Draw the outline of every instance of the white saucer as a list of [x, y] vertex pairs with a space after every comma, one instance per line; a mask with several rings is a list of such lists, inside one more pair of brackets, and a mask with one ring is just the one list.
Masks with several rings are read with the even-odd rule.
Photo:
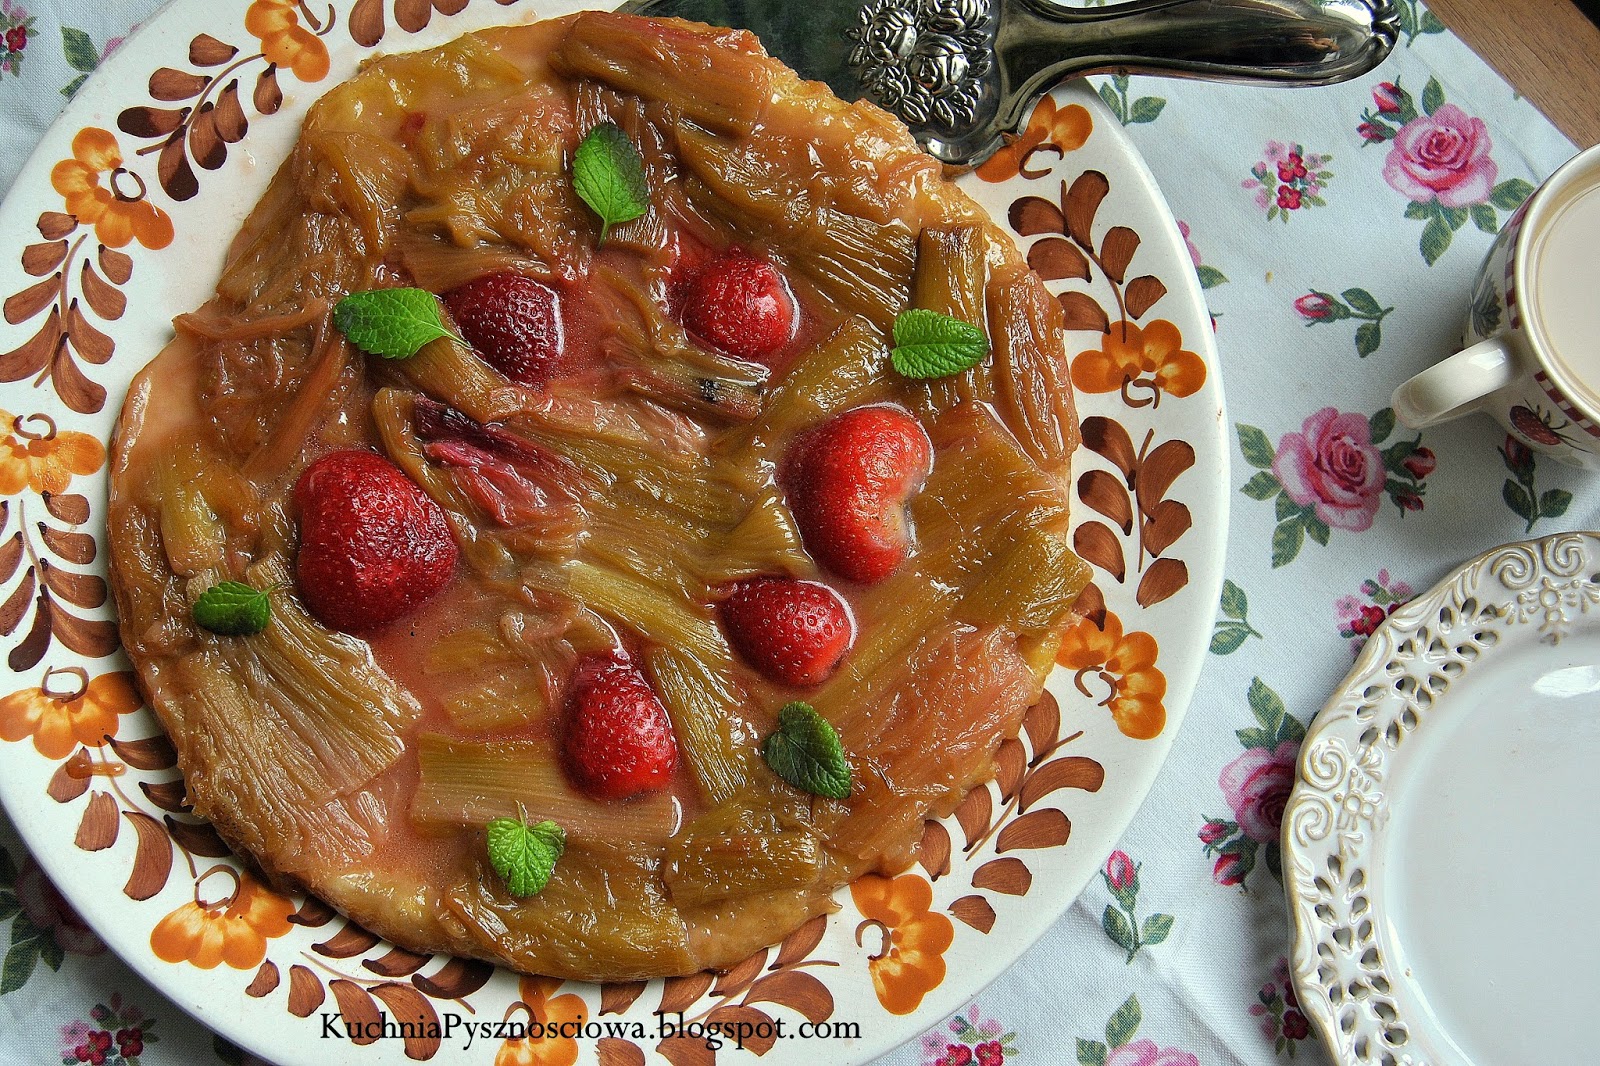
[[1371, 638], [1345, 682], [1315, 720], [1302, 747], [1298, 777], [1284, 818], [1283, 861], [1295, 935], [1292, 968], [1301, 1006], [1340, 1062], [1387, 1066], [1507, 1066], [1600, 1060], [1585, 1022], [1600, 1001], [1600, 916], [1595, 907], [1600, 858], [1600, 533], [1568, 533], [1496, 549], [1464, 565], [1434, 589], [1398, 610]]

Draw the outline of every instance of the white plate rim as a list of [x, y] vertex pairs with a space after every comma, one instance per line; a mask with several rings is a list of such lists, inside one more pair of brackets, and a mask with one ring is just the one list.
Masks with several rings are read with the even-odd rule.
[[1577, 626], [1593, 630], [1590, 608], [1600, 606], [1600, 532], [1569, 531], [1495, 547], [1462, 564], [1429, 590], [1396, 610], [1372, 635], [1346, 677], [1311, 724], [1299, 755], [1296, 778], [1283, 818], [1282, 844], [1293, 939], [1290, 967], [1300, 1006], [1337, 1062], [1368, 1066], [1441, 1066], [1458, 1061], [1460, 1052], [1409, 966], [1386, 909], [1386, 837], [1408, 769], [1424, 757], [1430, 738], [1446, 731], [1432, 722], [1451, 717], [1449, 690], [1483, 661], [1505, 661], [1532, 644], [1558, 644]]

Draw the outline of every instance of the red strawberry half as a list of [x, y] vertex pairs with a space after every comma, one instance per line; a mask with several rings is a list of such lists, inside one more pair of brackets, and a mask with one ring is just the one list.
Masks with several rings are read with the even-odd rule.
[[770, 680], [793, 686], [819, 685], [833, 673], [853, 643], [855, 633], [852, 616], [844, 600], [834, 590], [818, 582], [766, 577], [738, 582], [718, 608], [730, 643], [749, 664]]
[[506, 271], [483, 276], [446, 293], [443, 299], [464, 336], [485, 361], [512, 380], [531, 386], [546, 381], [563, 345], [563, 331], [558, 293], [547, 285], [517, 273]]
[[645, 676], [631, 663], [607, 656], [592, 656], [577, 663], [569, 699], [564, 749], [575, 783], [596, 799], [620, 799], [667, 786], [677, 763], [677, 748], [670, 718]]
[[760, 363], [778, 353], [793, 337], [796, 325], [796, 305], [783, 277], [771, 263], [739, 249], [731, 249], [711, 261], [690, 278], [681, 296], [684, 327], [712, 346], [740, 358]]
[[310, 612], [329, 627], [353, 633], [369, 633], [407, 614], [440, 590], [450, 579], [459, 553], [441, 509], [390, 460], [366, 451], [338, 451], [321, 457], [302, 472], [293, 494], [300, 513], [300, 541], [296, 561], [296, 576], [301, 596]]
[[931, 447], [921, 424], [903, 409], [883, 404], [846, 411], [799, 438], [791, 447], [783, 479], [786, 495], [806, 548], [822, 567], [849, 580], [870, 584], [888, 577], [903, 561], [911, 548], [906, 503], [922, 484], [929, 470]]

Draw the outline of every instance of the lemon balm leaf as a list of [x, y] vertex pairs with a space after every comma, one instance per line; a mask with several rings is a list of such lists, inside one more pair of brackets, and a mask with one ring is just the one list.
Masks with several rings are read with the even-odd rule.
[[426, 290], [415, 288], [389, 288], [349, 294], [336, 304], [333, 313], [334, 324], [353, 345], [368, 353], [392, 359], [410, 358], [427, 343], [440, 338], [451, 338], [464, 343], [444, 326], [436, 297]]
[[763, 745], [763, 756], [771, 769], [786, 782], [800, 790], [831, 799], [845, 799], [850, 794], [851, 775], [838, 734], [830, 724], [807, 703], [795, 701], [780, 709], [777, 731], [769, 735]]
[[898, 314], [893, 327], [894, 347], [891, 352], [891, 362], [897, 372], [906, 377], [918, 379], [940, 378], [962, 372], [980, 363], [990, 352], [990, 343], [983, 330], [968, 322], [931, 310], [913, 308]]
[[556, 822], [547, 820], [531, 826], [518, 819], [501, 818], [488, 822], [486, 843], [490, 864], [504, 882], [508, 892], [518, 899], [535, 895], [547, 885], [566, 846], [566, 833]]
[[196, 624], [214, 633], [232, 636], [255, 634], [263, 630], [270, 620], [270, 590], [258, 590], [247, 584], [234, 581], [225, 581], [207, 588], [196, 601], [192, 609], [192, 617]]
[[612, 226], [641, 217], [649, 209], [649, 191], [641, 156], [624, 131], [614, 123], [604, 122], [594, 127], [578, 146], [571, 165], [574, 190], [602, 221], [600, 243], [604, 242]]

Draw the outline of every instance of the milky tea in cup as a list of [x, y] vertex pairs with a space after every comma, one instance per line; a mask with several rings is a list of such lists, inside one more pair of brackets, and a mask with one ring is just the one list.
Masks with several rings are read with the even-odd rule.
[[1600, 470], [1600, 149], [1600, 145], [1580, 153], [1557, 170], [1507, 222], [1478, 273], [1465, 332], [1465, 349], [1413, 377], [1395, 390], [1392, 401], [1398, 420], [1415, 429], [1478, 410], [1494, 415], [1518, 441], [1565, 462]]

